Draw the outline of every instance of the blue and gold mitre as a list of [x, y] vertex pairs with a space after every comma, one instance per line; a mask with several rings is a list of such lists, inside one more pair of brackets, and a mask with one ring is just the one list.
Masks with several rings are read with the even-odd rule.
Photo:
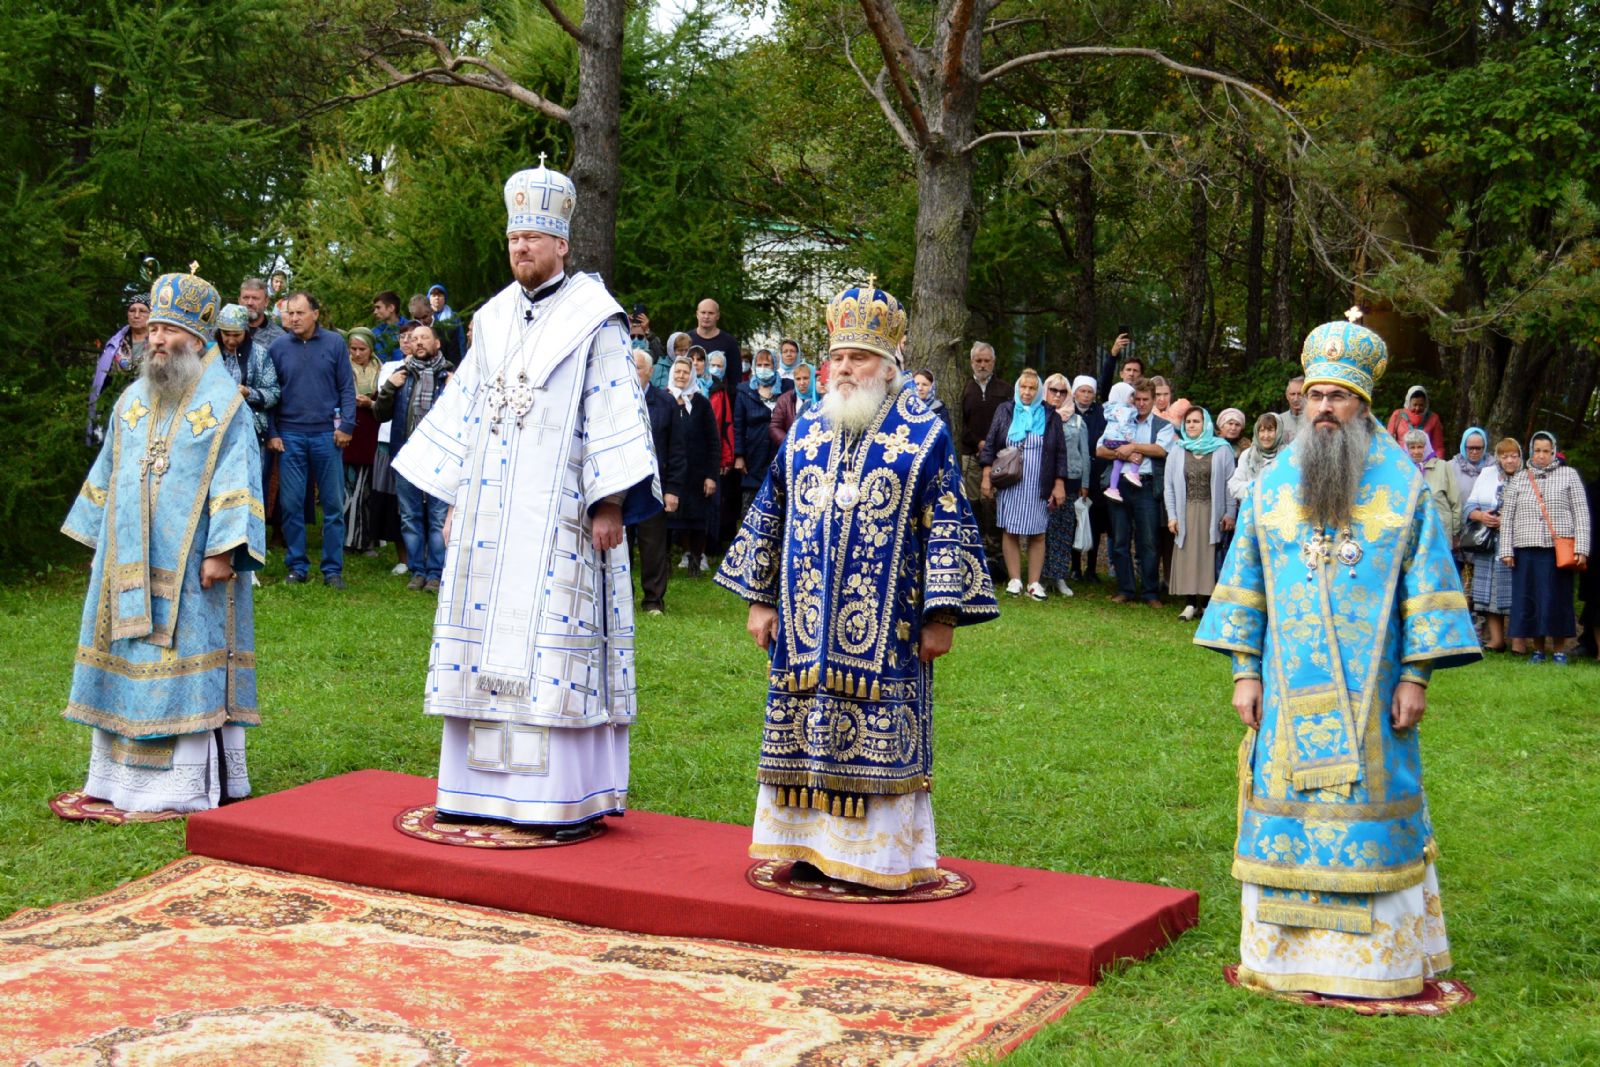
[[869, 281], [867, 286], [848, 288], [830, 303], [827, 314], [830, 352], [842, 348], [858, 348], [875, 352], [899, 364], [898, 352], [907, 330], [907, 314], [898, 300]]
[[1304, 385], [1329, 384], [1347, 388], [1370, 403], [1375, 384], [1386, 370], [1388, 359], [1386, 344], [1380, 335], [1359, 323], [1362, 313], [1359, 308], [1351, 308], [1344, 320], [1326, 323], [1316, 328], [1307, 336], [1302, 349], [1301, 360], [1305, 375]]
[[505, 184], [504, 195], [508, 215], [507, 234], [530, 231], [548, 234], [564, 239], [570, 239], [570, 221], [576, 204], [576, 191], [573, 182], [565, 175], [544, 166], [545, 155], [541, 153], [538, 167], [520, 171], [512, 175]]
[[183, 329], [203, 341], [209, 341], [209, 332], [214, 324], [221, 306], [221, 300], [217, 289], [195, 273], [199, 264], [191, 263], [189, 273], [170, 273], [159, 276], [151, 286], [149, 324], [164, 323]]

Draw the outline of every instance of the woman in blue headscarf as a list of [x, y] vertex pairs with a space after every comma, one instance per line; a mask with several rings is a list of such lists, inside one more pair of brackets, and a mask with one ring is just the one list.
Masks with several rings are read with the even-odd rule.
[[774, 445], [781, 445], [795, 422], [821, 400], [817, 390], [815, 369], [808, 363], [802, 362], [792, 369], [791, 389], [783, 394], [774, 406], [769, 427], [769, 435]]
[[[979, 457], [982, 473], [981, 490], [985, 498], [996, 498], [997, 524], [1002, 529], [1002, 551], [1009, 578], [1007, 593], [1016, 597], [1024, 591], [1021, 575], [1022, 538], [1027, 538], [1028, 574], [1027, 595], [1042, 602], [1047, 596], [1041, 580], [1045, 559], [1045, 538], [1051, 509], [1066, 505], [1066, 447], [1060, 419], [1044, 402], [1039, 374], [1027, 367], [1018, 376], [1012, 401], [1003, 402], [997, 409]], [[996, 492], [991, 482], [991, 469], [999, 452], [1010, 446], [1022, 450], [1022, 475], [1021, 480]]]
[[1169, 576], [1169, 593], [1189, 598], [1181, 618], [1192, 621], [1203, 610], [1216, 583], [1216, 546], [1233, 529], [1238, 503], [1227, 487], [1236, 465], [1235, 454], [1224, 439], [1216, 435], [1210, 413], [1202, 407], [1191, 407], [1184, 415], [1179, 430], [1179, 449], [1168, 457], [1163, 484], [1169, 531], [1174, 535], [1174, 553]]

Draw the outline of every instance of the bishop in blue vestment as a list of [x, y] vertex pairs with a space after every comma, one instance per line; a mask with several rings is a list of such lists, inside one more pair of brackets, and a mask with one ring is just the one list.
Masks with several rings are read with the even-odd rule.
[[63, 532], [95, 550], [65, 718], [93, 728], [86, 793], [128, 811], [198, 811], [248, 794], [242, 728], [257, 725], [251, 587], [234, 574], [260, 568], [265, 556], [265, 530], [259, 454], [253, 421], [240, 389], [206, 338], [221, 305], [216, 289], [192, 273], [163, 275], [151, 292], [150, 349], [139, 378], [117, 399], [106, 440], [63, 526]]
[[1238, 529], [1195, 640], [1232, 657], [1236, 707], [1249, 729], [1240, 750], [1239, 821], [1232, 873], [1243, 885], [1240, 984], [1259, 989], [1391, 999], [1421, 992], [1424, 980], [1451, 965], [1434, 865], [1437, 852], [1423, 786], [1418, 723], [1426, 709], [1426, 688], [1434, 669], [1471, 663], [1482, 656], [1444, 529], [1417, 468], [1370, 414], [1371, 388], [1388, 360], [1382, 338], [1354, 321], [1325, 324], [1308, 336], [1304, 351], [1306, 409], [1298, 435], [1242, 501]]
[[938, 877], [930, 795], [932, 779], [932, 661], [949, 649], [954, 627], [989, 620], [998, 614], [979, 531], [964, 491], [952, 440], [940, 417], [905, 386], [895, 355], [905, 327], [905, 313], [891, 295], [867, 286], [842, 293], [829, 308], [831, 373], [829, 397], [795, 421], [715, 578], [750, 603], [750, 629], [770, 658], [752, 857], [806, 861], [829, 877], [897, 891]]

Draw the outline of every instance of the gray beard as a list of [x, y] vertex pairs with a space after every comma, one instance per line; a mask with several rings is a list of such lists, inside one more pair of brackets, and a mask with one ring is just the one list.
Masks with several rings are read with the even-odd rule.
[[831, 427], [847, 433], [857, 433], [863, 431], [869, 426], [887, 396], [888, 383], [881, 378], [874, 378], [869, 381], [858, 382], [857, 387], [848, 398], [833, 388], [823, 396], [821, 403], [822, 416]]
[[147, 357], [142, 366], [141, 377], [146, 381], [155, 397], [165, 403], [170, 404], [178, 402], [198, 379], [202, 370], [199, 343], [187, 338], [183, 345], [175, 348], [169, 344], [169, 354], [165, 360], [158, 363], [155, 358]]
[[1324, 431], [1309, 420], [1302, 420], [1296, 439], [1300, 476], [1300, 501], [1312, 522], [1319, 526], [1340, 527], [1350, 522], [1372, 437], [1372, 427], [1364, 409], [1336, 429]]

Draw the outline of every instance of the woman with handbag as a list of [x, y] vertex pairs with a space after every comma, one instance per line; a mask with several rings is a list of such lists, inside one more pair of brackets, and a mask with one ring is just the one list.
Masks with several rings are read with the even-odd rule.
[[1547, 650], [1555, 664], [1566, 665], [1565, 645], [1577, 632], [1574, 604], [1574, 573], [1585, 568], [1590, 548], [1590, 518], [1581, 479], [1558, 459], [1555, 435], [1541, 430], [1529, 440], [1529, 466], [1508, 483], [1501, 514], [1500, 559], [1514, 569], [1510, 627], [1511, 638], [1531, 638], [1534, 650], [1529, 663], [1544, 663]]
[[1066, 444], [1061, 421], [1044, 403], [1038, 372], [1026, 367], [1017, 378], [1013, 400], [999, 405], [978, 458], [982, 469], [981, 492], [986, 499], [996, 499], [997, 524], [1002, 531], [1002, 552], [1009, 578], [1007, 593], [1015, 597], [1023, 592], [1021, 573], [1022, 538], [1027, 538], [1028, 572], [1028, 593], [1034, 600], [1045, 600], [1047, 595], [1040, 581], [1044, 564], [1044, 545], [1050, 510], [1065, 505]]
[[[1493, 464], [1485, 465], [1471, 487], [1464, 505], [1465, 520], [1461, 540], [1463, 556], [1471, 568], [1470, 600], [1473, 609], [1484, 616], [1484, 647], [1486, 651], [1505, 651], [1507, 646], [1506, 625], [1512, 602], [1513, 570], [1498, 557], [1503, 498], [1509, 481], [1523, 468], [1522, 446], [1512, 438], [1504, 438], [1495, 447]], [[1525, 651], [1523, 640], [1511, 641], [1512, 651], [1520, 655]]]

